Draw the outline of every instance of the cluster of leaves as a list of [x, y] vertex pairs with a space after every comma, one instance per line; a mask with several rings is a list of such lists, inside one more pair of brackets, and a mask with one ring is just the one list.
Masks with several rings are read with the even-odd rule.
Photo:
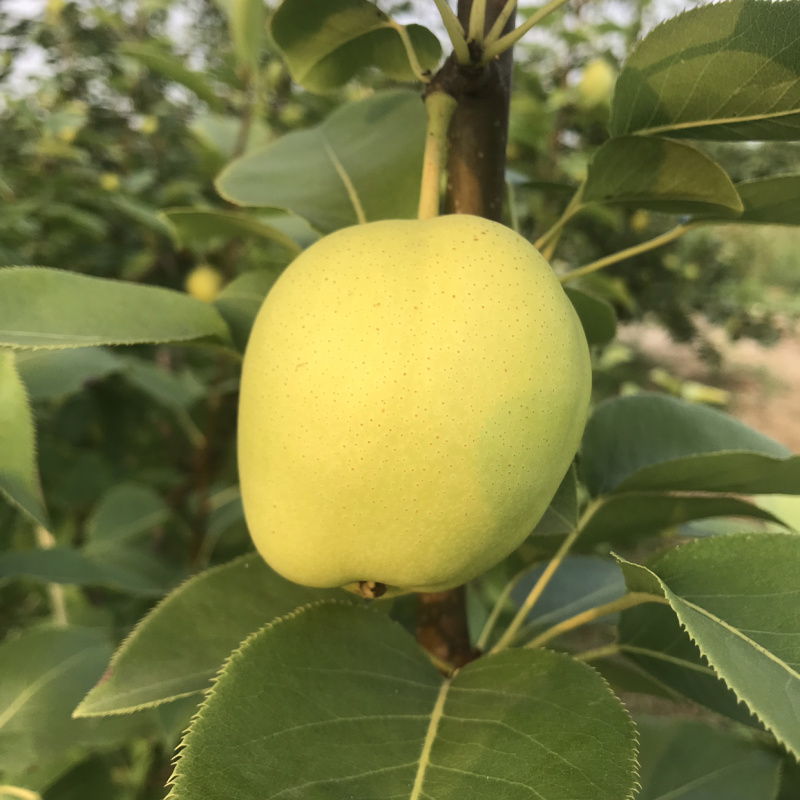
[[[545, 19], [550, 39], [519, 47], [511, 117], [509, 159], [515, 211], [522, 231], [535, 238], [557, 220], [566, 202], [584, 178], [594, 152], [609, 140], [609, 118], [628, 106], [628, 88], [623, 85], [612, 105], [613, 77], [623, 54], [632, 48], [641, 29], [643, 17], [641, 3], [621, 3], [611, 8], [582, 4], [564, 16]], [[766, 239], [732, 222], [722, 229], [692, 231], [674, 249], [642, 251], [613, 268], [613, 277], [598, 274], [585, 284], [611, 302], [622, 319], [655, 318], [678, 340], [687, 341], [699, 335], [695, 319], [699, 314], [723, 326], [733, 338], [748, 336], [764, 342], [774, 341], [781, 329], [780, 315], [797, 314], [789, 296], [795, 285], [791, 272], [771, 269], [777, 250], [766, 245]], [[612, 252], [631, 248], [670, 229], [681, 212], [651, 205], [646, 210], [637, 203], [623, 204], [587, 207], [565, 232], [555, 262], [567, 265], [590, 262]], [[665, 130], [663, 136], [696, 138], [692, 145], [719, 163], [736, 184], [799, 171], [800, 153], [795, 143], [770, 141], [739, 144], [742, 138], [714, 127], [702, 132]], [[792, 262], [797, 236], [786, 234], [779, 255]], [[795, 224], [791, 212], [781, 220], [760, 219], [761, 223]], [[787, 290], [770, 301], [769, 285], [777, 284]], [[640, 134], [635, 123], [623, 130]], [[553, 47], [553, 40], [570, 46]], [[672, 72], [669, 80], [681, 80]]]
[[[55, 800], [74, 794], [108, 798], [161, 797], [175, 745], [184, 744], [170, 791], [173, 798], [277, 796], [481, 796], [488, 789], [509, 796], [628, 798], [647, 800], [699, 786], [697, 797], [795, 800], [800, 752], [797, 591], [800, 464], [785, 448], [714, 410], [655, 395], [613, 399], [595, 407], [582, 443], [578, 469], [568, 474], [545, 518], [516, 555], [469, 587], [471, 637], [487, 655], [444, 677], [414, 641], [402, 600], [364, 605], [339, 591], [323, 592], [290, 585], [249, 552], [233, 465], [233, 418], [238, 365], [256, 312], [281, 266], [318, 236], [359, 221], [414, 216], [426, 129], [418, 92], [392, 88], [347, 98], [346, 82], [364, 70], [383, 70], [375, 86], [414, 78], [400, 31], [413, 43], [422, 69], [434, 68], [441, 54], [429, 31], [401, 27], [367, 0], [286, 0], [270, 21], [272, 44], [261, 38], [261, 3], [230, 0], [223, 15], [207, 10], [209, 44], [230, 35], [230, 50], [206, 52], [208, 70], [190, 70], [162, 39], [143, 41], [158, 15], [130, 42], [107, 19], [87, 27], [77, 6], [67, 6], [58, 25], [73, 25], [64, 41], [116, 32], [111, 43], [122, 86], [108, 108], [127, 138], [131, 112], [159, 118], [159, 131], [131, 134], [118, 159], [106, 163], [106, 134], [89, 87], [58, 102], [92, 120], [68, 143], [86, 154], [57, 162], [61, 202], [135, 236], [115, 253], [79, 254], [77, 227], [66, 224], [58, 246], [17, 228], [24, 214], [10, 217], [10, 254], [71, 271], [28, 267], [0, 269], [0, 474], [4, 640], [0, 650], [0, 780]], [[797, 47], [782, 17], [790, 4], [729, 0], [669, 22], [645, 39], [623, 70], [610, 117], [613, 137], [598, 148], [568, 214], [601, 215], [621, 206], [690, 218], [688, 223], [797, 222], [797, 177], [765, 178], [735, 186], [719, 163], [678, 136], [798, 138]], [[92, 183], [113, 167], [127, 179], [151, 166], [151, 141], [172, 116], [179, 146], [150, 182], [123, 184], [125, 212]], [[281, 130], [283, 78], [275, 80], [271, 47], [278, 48], [294, 79], [310, 90], [336, 90], [335, 100], [300, 95], [308, 128]], [[613, 339], [616, 319], [609, 304], [590, 294], [588, 281], [567, 291], [595, 348]], [[211, 305], [176, 291], [187, 267], [200, 257], [214, 259], [230, 281]], [[642, 699], [687, 705], [702, 716], [696, 721], [648, 717]], [[9, 159], [1, 165], [13, 205], [26, 202], [24, 167]], [[756, 86], [762, 62], [781, 66], [791, 89], [778, 93], [772, 76]], [[147, 253], [147, 269], [119, 270], [133, 252]], [[29, 115], [33, 142], [45, 138], [41, 113]], [[174, 195], [164, 189], [189, 174], [190, 192]], [[178, 84], [186, 107], [160, 98]], [[681, 542], [639, 564], [643, 551]], [[639, 744], [630, 718], [618, 695], [636, 712]], [[145, 100], [124, 104], [142, 81]], [[8, 107], [16, 120], [27, 114], [21, 101]], [[217, 113], [196, 118], [201, 100]], [[543, 561], [561, 565], [552, 581]], [[37, 225], [50, 205], [38, 199]], [[275, 129], [285, 134], [258, 148]]]

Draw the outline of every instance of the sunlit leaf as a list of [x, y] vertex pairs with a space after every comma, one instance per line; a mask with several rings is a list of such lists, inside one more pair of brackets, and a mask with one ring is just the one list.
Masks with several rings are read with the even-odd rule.
[[177, 342], [206, 341], [226, 344], [230, 337], [227, 327], [214, 308], [185, 294], [162, 288], [97, 278], [61, 270], [33, 267], [0, 268], [0, 317], [4, 322], [0, 334], [0, 345], [29, 349], [55, 349], [117, 344], [135, 344], [149, 342]]
[[796, 2], [770, 2], [763, 0], [727, 0], [692, 9], [659, 25], [640, 43], [628, 60], [617, 82], [610, 126], [614, 136], [630, 133], [650, 133], [724, 140], [800, 140], [800, 29], [797, 24]]
[[341, 106], [318, 127], [286, 135], [269, 147], [255, 151], [231, 163], [217, 179], [217, 188], [225, 198], [239, 205], [281, 208], [305, 218], [320, 231], [329, 232], [358, 222], [357, 204], [368, 221], [397, 218], [412, 218], [416, 216], [424, 146], [425, 114], [423, 103], [417, 93], [388, 90], [368, 99]]
[[663, 395], [643, 393], [638, 395], [611, 399], [598, 405], [587, 424], [582, 443], [581, 469], [588, 487], [594, 495], [614, 491], [690, 491], [754, 493], [800, 493], [800, 457], [793, 458], [787, 448], [721, 411]]
[[[272, 36], [286, 58], [294, 80], [312, 92], [326, 92], [341, 86], [366, 67], [377, 67], [393, 80], [416, 80], [400, 35], [402, 28], [375, 4], [366, 0], [284, 0], [271, 19]], [[441, 55], [441, 46], [436, 36], [422, 25], [408, 25], [405, 30], [422, 69], [434, 69]]]

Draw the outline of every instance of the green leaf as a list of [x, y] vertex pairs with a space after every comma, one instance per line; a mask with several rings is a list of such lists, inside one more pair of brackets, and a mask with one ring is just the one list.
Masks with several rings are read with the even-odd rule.
[[315, 599], [347, 596], [339, 590], [330, 591], [314, 590], [288, 582], [272, 571], [258, 555], [252, 554], [195, 576], [175, 590], [150, 612], [115, 653], [107, 679], [92, 690], [76, 711], [76, 716], [96, 716], [125, 713], [205, 691], [222, 663], [242, 640], [266, 623]]
[[28, 349], [58, 349], [79, 347], [164, 342], [209, 342], [227, 344], [231, 339], [226, 325], [214, 308], [185, 294], [162, 288], [97, 278], [55, 269], [32, 267], [0, 268], [0, 316], [3, 320], [3, 329], [0, 333], [0, 345]]
[[604, 300], [586, 292], [572, 288], [565, 288], [564, 290], [580, 319], [587, 340], [590, 345], [606, 344], [616, 336], [616, 317], [613, 307]]
[[301, 252], [301, 246], [293, 239], [278, 228], [243, 213], [183, 208], [176, 208], [162, 212], [176, 232], [176, 242], [179, 247], [194, 246], [207, 243], [210, 239], [217, 238], [230, 239], [238, 237], [250, 238], [254, 237], [275, 243], [284, 248], [291, 258]]
[[736, 218], [743, 210], [742, 202], [731, 180], [719, 164], [691, 146], [666, 139], [626, 136], [608, 140], [595, 154], [590, 164], [582, 199], [584, 203], [599, 203], [625, 205], [667, 213], [682, 214], [714, 214]]
[[134, 483], [125, 483], [117, 486], [105, 494], [94, 510], [87, 524], [87, 547], [89, 551], [94, 551], [135, 538], [166, 521], [171, 511], [161, 497], [150, 487]]
[[71, 712], [80, 699], [102, 674], [111, 651], [110, 645], [97, 632], [82, 628], [40, 628], [27, 631], [0, 644], [0, 673], [4, 677], [0, 684], [0, 777], [8, 779], [14, 776], [23, 776], [39, 763], [52, 761], [79, 746], [112, 747], [122, 739], [145, 732], [150, 722], [140, 715], [112, 721], [96, 720], [72, 720]]
[[209, 106], [212, 110], [219, 111], [224, 108], [224, 104], [216, 92], [209, 84], [204, 73], [190, 70], [184, 65], [183, 61], [154, 43], [134, 42], [120, 44], [119, 49], [121, 53], [134, 59], [149, 69], [160, 74], [167, 79], [183, 85], [195, 94]]
[[97, 347], [87, 347], [76, 349], [21, 351], [16, 354], [17, 367], [32, 401], [58, 400], [81, 391], [88, 382], [97, 381], [122, 369], [122, 361], [108, 349]]
[[721, 800], [773, 800], [777, 791], [781, 761], [778, 756], [726, 731], [718, 730], [702, 722], [637, 716], [636, 721], [639, 734], [640, 791], [636, 800]]
[[320, 126], [286, 135], [270, 146], [241, 157], [230, 164], [216, 180], [217, 189], [224, 198], [239, 205], [281, 208], [305, 218], [320, 231], [327, 232], [359, 222], [355, 203], [361, 206], [367, 221], [416, 217], [425, 135], [425, 113], [423, 104], [416, 93], [405, 91], [388, 91], [338, 108]]
[[160, 215], [158, 208], [134, 199], [120, 195], [111, 195], [105, 200], [108, 204], [141, 225], [165, 237], [174, 238], [174, 232], [166, 221]]
[[441, 58], [441, 46], [434, 33], [419, 25], [401, 26], [394, 22], [373, 3], [366, 0], [284, 0], [271, 19], [272, 37], [284, 55], [294, 80], [312, 92], [323, 93], [337, 88], [367, 67], [377, 67], [392, 79], [403, 81], [416, 80], [399, 33], [405, 29], [422, 68], [432, 70]]
[[162, 597], [186, 577], [186, 570], [171, 564], [165, 560], [164, 555], [153, 550], [148, 542], [133, 544], [101, 547], [87, 545], [83, 551], [90, 560], [97, 565], [102, 579], [100, 584], [122, 592], [139, 596], [152, 597]]
[[780, 792], [775, 800], [800, 800], [800, 762], [788, 757], [784, 759], [781, 781]]
[[[86, 800], [86, 798], [103, 798], [103, 800], [124, 800], [125, 795], [121, 786], [114, 781], [114, 773], [109, 759], [101, 756], [95, 756], [83, 760], [72, 769], [62, 774], [55, 783], [48, 785], [41, 800]], [[0, 795], [9, 800], [15, 795]]]
[[206, 389], [189, 369], [179, 372], [172, 372], [152, 362], [132, 357], [123, 359], [124, 375], [129, 382], [158, 402], [169, 408], [186, 410], [206, 395]]
[[25, 388], [16, 369], [13, 353], [0, 351], [0, 493], [11, 503], [23, 511], [37, 523], [45, 528], [49, 527], [48, 518], [41, 492], [36, 461], [36, 438], [35, 425]]
[[266, 12], [264, 0], [229, 0], [229, 26], [234, 52], [238, 65], [252, 74], [258, 68], [261, 48], [265, 32], [265, 26]]
[[[655, 603], [648, 603], [621, 612], [618, 628], [618, 644], [626, 662], [634, 664], [660, 686], [672, 694], [672, 699], [680, 701], [687, 699], [744, 724], [759, 727], [757, 721], [713, 670], [681, 625], [675, 613], [670, 607]], [[652, 693], [645, 685], [644, 691]]]
[[667, 552], [645, 568], [623, 562], [622, 567], [630, 590], [656, 590], [667, 598], [681, 623], [715, 671], [759, 719], [795, 757], [800, 756], [800, 730], [797, 713], [800, 703], [800, 586], [800, 535], [765, 533], [736, 535], [696, 540]]
[[[663, 395], [644, 393], [638, 395], [611, 399], [598, 405], [587, 424], [582, 443], [581, 460], [582, 473], [590, 492], [596, 495], [614, 490], [717, 491], [752, 493], [796, 493], [800, 488], [800, 465], [787, 448], [720, 411]], [[778, 483], [768, 486], [771, 481], [793, 484], [794, 488], [779, 488]]]
[[[214, 151], [225, 160], [229, 160], [235, 154], [242, 123], [238, 116], [208, 113], [199, 115], [190, 125], [190, 130], [202, 145], [207, 149]], [[253, 119], [250, 124], [249, 134], [245, 148], [246, 152], [269, 144], [271, 137], [269, 129], [263, 121], [258, 119]]]
[[797, 10], [795, 2], [765, 2], [761, 0], [729, 0], [690, 10], [659, 25], [642, 41], [628, 60], [617, 82], [610, 125], [614, 136], [630, 133], [666, 133], [672, 136], [738, 141], [747, 140], [800, 140], [800, 30], [797, 25]]
[[743, 494], [800, 493], [800, 456], [779, 459], [754, 453], [724, 452], [693, 456], [641, 470], [620, 485], [619, 490], [651, 490], [729, 492]]
[[800, 225], [800, 175], [785, 175], [740, 183], [736, 187], [744, 205], [744, 213], [735, 221], [746, 223], [790, 225], [795, 226]]
[[800, 496], [794, 495], [762, 495], [757, 498], [758, 505], [775, 515], [785, 524], [790, 528], [800, 533]]
[[137, 596], [152, 597], [161, 597], [181, 578], [162, 559], [145, 551], [141, 547], [119, 546], [102, 548], [87, 548], [83, 551], [68, 547], [8, 552], [0, 556], [0, 582], [21, 577], [27, 577], [49, 583], [85, 586], [101, 586]]
[[83, 555], [79, 550], [69, 547], [54, 547], [50, 549], [39, 549], [10, 551], [0, 555], [0, 582], [24, 576], [51, 583], [85, 585], [104, 585], [105, 577], [99, 567]]
[[327, 603], [298, 611], [253, 634], [225, 665], [183, 743], [170, 799], [254, 797], [267, 785], [274, 796], [334, 797], [483, 798], [494, 794], [508, 800], [536, 797], [557, 800], [580, 797], [622, 800], [631, 796], [635, 779], [634, 728], [623, 707], [593, 670], [563, 654], [544, 650], [508, 651], [471, 662], [451, 680], [443, 680], [413, 639], [397, 624], [369, 610]]
[[242, 274], [225, 287], [215, 300], [214, 304], [229, 327], [238, 350], [244, 352], [255, 318], [265, 298], [278, 276], [275, 272], [268, 270], [258, 270]]
[[579, 542], [584, 545], [600, 542], [617, 542], [645, 537], [692, 520], [724, 516], [734, 516], [767, 520], [781, 524], [781, 520], [765, 509], [741, 499], [726, 496], [706, 495], [690, 492], [616, 492], [601, 498], [598, 506], [586, 523]]

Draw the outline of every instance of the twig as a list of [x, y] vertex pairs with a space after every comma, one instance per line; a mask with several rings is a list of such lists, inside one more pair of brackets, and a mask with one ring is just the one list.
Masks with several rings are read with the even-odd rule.
[[430, 82], [430, 75], [423, 70], [418, 58], [412, 42], [410, 38], [406, 27], [397, 23], [391, 19], [390, 24], [397, 32], [403, 44], [412, 71], [419, 82], [426, 84]]
[[589, 609], [565, 620], [544, 631], [529, 642], [524, 646], [529, 648], [540, 647], [563, 633], [613, 613], [637, 606], [645, 603], [652, 602], [670, 605], [664, 597], [647, 593], [638, 593], [634, 592], [625, 595], [617, 600]]
[[470, 63], [471, 59], [467, 43], [462, 26], [458, 18], [447, 3], [447, 0], [434, 0], [441, 17], [447, 33], [453, 47], [453, 50], [459, 64], [466, 65]]
[[443, 91], [433, 91], [427, 95], [425, 101], [427, 116], [427, 125], [418, 215], [418, 219], [428, 219], [438, 216], [439, 212], [442, 168], [446, 157], [448, 129], [457, 104], [455, 98]]
[[503, 36], [490, 45], [486, 45], [482, 61], [483, 65], [487, 64], [494, 58], [502, 54], [517, 43], [522, 37], [545, 17], [565, 4], [569, 0], [552, 0], [536, 12], [518, 28]]
[[[51, 603], [51, 608], [54, 624], [60, 627], [66, 627], [68, 623], [64, 590], [63, 585], [53, 582], [47, 583], [47, 588]], [[44, 550], [52, 549], [56, 546], [57, 542], [50, 532], [41, 526], [36, 526], [35, 535], [38, 547]]]
[[566, 557], [569, 551], [582, 532], [588, 522], [603, 502], [599, 499], [591, 502], [574, 530], [565, 538], [558, 550], [536, 582], [509, 626], [490, 652], [494, 653], [506, 648], [511, 644], [526, 618], [546, 588], [558, 568]]
[[689, 230], [701, 224], [697, 222], [677, 226], [671, 230], [659, 236], [634, 246], [597, 260], [586, 265], [561, 275], [559, 279], [562, 284], [586, 275], [644, 252], [646, 252], [669, 243], [683, 235]]

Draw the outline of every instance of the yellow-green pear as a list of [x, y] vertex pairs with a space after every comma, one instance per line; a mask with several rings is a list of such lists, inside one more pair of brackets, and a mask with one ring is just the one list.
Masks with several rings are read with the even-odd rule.
[[223, 276], [218, 270], [208, 264], [200, 264], [194, 268], [187, 276], [185, 280], [185, 287], [187, 292], [192, 296], [207, 303], [211, 303], [218, 296], [223, 284]]
[[579, 98], [582, 105], [589, 107], [610, 104], [617, 76], [615, 69], [604, 58], [595, 58], [587, 64], [582, 74], [578, 87]]
[[329, 234], [301, 254], [278, 279], [257, 315], [244, 359], [238, 425], [238, 459], [246, 521], [257, 549], [273, 568], [291, 581], [316, 587], [346, 586], [366, 594], [445, 590], [472, 579], [508, 555], [526, 538], [543, 514], [573, 458], [584, 427], [591, 389], [590, 357], [581, 324], [548, 263], [528, 241], [502, 225], [473, 216], [457, 215], [425, 220], [392, 220], [360, 225]]

